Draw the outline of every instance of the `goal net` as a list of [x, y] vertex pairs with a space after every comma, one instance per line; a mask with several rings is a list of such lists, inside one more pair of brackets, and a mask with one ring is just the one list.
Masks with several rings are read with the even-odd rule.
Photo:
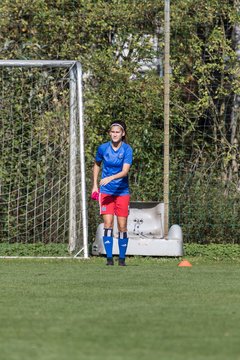
[[70, 61], [2, 61], [0, 63], [0, 144], [1, 148], [0, 163], [0, 246], [7, 245], [26, 244], [26, 247], [47, 246], [54, 250], [54, 254], [58, 254], [57, 248], [66, 247], [66, 255], [88, 257], [85, 175], [82, 94], [81, 67], [78, 62]]

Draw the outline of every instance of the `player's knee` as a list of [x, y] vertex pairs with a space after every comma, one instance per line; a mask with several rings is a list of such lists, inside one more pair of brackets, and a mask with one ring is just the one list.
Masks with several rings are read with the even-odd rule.
[[118, 223], [118, 231], [121, 232], [127, 232], [128, 231], [127, 228], [127, 224], [124, 224]]
[[104, 221], [104, 228], [107, 229], [113, 229], [113, 222], [111, 221]]

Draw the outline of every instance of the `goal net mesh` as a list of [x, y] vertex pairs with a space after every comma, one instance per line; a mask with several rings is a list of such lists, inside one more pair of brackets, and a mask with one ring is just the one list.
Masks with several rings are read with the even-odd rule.
[[[66, 244], [66, 248], [69, 249], [69, 238], [70, 216], [69, 210], [70, 186], [70, 171], [74, 171], [75, 201], [75, 208], [74, 213], [76, 217], [75, 235], [78, 240], [75, 250], [81, 249], [82, 243], [81, 191], [80, 162], [78, 145], [79, 137], [74, 142], [76, 158], [74, 169], [70, 168], [70, 157], [71, 139], [69, 135], [70, 123], [70, 95], [69, 87], [70, 83], [69, 68], [58, 68], [0, 67], [0, 145], [1, 149], [0, 164], [0, 242], [4, 243], [51, 244]], [[78, 135], [78, 129], [74, 129]], [[72, 106], [77, 106], [73, 102]]]

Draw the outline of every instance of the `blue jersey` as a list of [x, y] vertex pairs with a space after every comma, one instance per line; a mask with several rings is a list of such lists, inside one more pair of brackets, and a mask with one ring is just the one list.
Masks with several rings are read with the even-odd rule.
[[[98, 147], [97, 151], [96, 158], [95, 157], [96, 162], [102, 162], [103, 167], [102, 170], [102, 179], [109, 176], [114, 175], [122, 171], [124, 163], [131, 165], [132, 163], [133, 152], [131, 146], [123, 142], [122, 143], [119, 149], [115, 150], [113, 149], [111, 141], [103, 144]], [[110, 194], [111, 195], [125, 195], [129, 194], [128, 176], [113, 180], [105, 186], [100, 186], [100, 193]]]

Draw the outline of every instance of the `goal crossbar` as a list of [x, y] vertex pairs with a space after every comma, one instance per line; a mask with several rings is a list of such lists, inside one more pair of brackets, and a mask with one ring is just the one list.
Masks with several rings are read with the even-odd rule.
[[[0, 60], [0, 67], [34, 67], [43, 68], [47, 67], [68, 68], [70, 73], [70, 84], [69, 88], [70, 96], [70, 104], [73, 104], [73, 99], [76, 98], [77, 106], [77, 111], [70, 108], [70, 129], [73, 128], [73, 116], [77, 117], [79, 132], [78, 137], [80, 153], [81, 187], [81, 202], [82, 222], [82, 226], [83, 248], [77, 253], [83, 252], [83, 257], [88, 259], [88, 235], [87, 212], [86, 189], [85, 153], [84, 148], [84, 128], [83, 105], [82, 74], [82, 68], [79, 61], [67, 60]], [[70, 186], [69, 205], [69, 249], [71, 254], [75, 250], [76, 240], [76, 224], [74, 220], [76, 210], [74, 207], [74, 203], [76, 200], [76, 193], [74, 176], [70, 171], [69, 182]], [[76, 155], [74, 149], [70, 150], [70, 166], [76, 162]], [[70, 131], [70, 137], [74, 137], [73, 141], [71, 141], [72, 145], [76, 144], [77, 138], [75, 133]]]
[[71, 68], [69, 67], [79, 64], [79, 65], [81, 64], [77, 61], [65, 60], [0, 60], [0, 66], [3, 67], [62, 67]]

